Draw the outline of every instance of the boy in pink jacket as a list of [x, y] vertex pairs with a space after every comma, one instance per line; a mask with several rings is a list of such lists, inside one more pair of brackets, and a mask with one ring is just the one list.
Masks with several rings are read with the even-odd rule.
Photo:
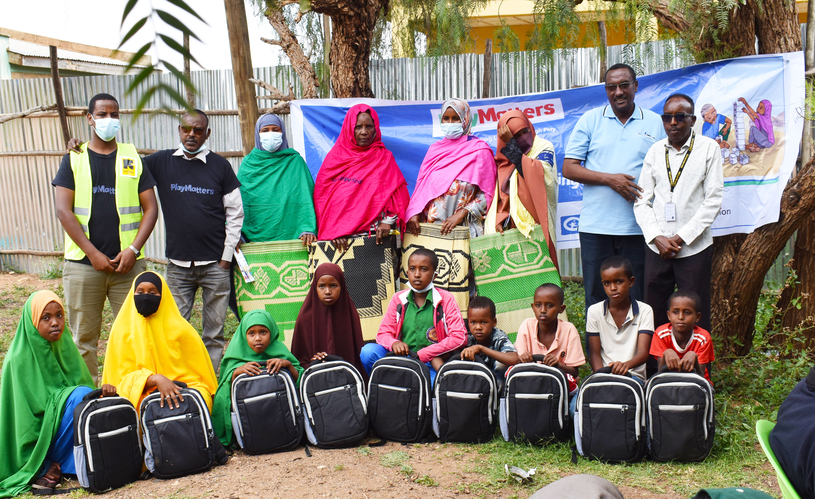
[[442, 289], [435, 288], [432, 283], [438, 264], [438, 259], [434, 252], [420, 247], [412, 253], [408, 261], [408, 284], [410, 289], [397, 292], [392, 298], [385, 316], [377, 334], [376, 343], [365, 344], [360, 353], [362, 365], [369, 374], [375, 362], [386, 355], [390, 351], [398, 355], [408, 355], [409, 351], [417, 352], [420, 360], [430, 367], [431, 385], [435, 379], [436, 371], [430, 363], [434, 359], [461, 348], [466, 345], [467, 335], [457, 303], [450, 293]]

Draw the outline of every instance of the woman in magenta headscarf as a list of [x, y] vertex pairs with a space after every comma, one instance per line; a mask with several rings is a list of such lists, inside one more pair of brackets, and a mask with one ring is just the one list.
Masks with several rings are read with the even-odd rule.
[[772, 105], [769, 100], [761, 100], [756, 110], [753, 110], [744, 98], [739, 99], [744, 105], [744, 110], [754, 122], [751, 126], [746, 147], [750, 152], [758, 152], [763, 148], [769, 148], [774, 144], [775, 140], [771, 115]]
[[442, 234], [448, 233], [464, 222], [469, 228], [471, 238], [483, 235], [484, 230], [483, 221], [495, 192], [497, 170], [491, 149], [486, 142], [470, 134], [471, 116], [469, 105], [464, 100], [452, 98], [444, 102], [441, 111], [441, 129], [445, 136], [429, 148], [420, 169], [415, 190], [407, 210], [407, 230], [415, 234], [419, 233], [419, 222], [442, 223]]
[[368, 104], [359, 104], [350, 108], [346, 115], [337, 141], [324, 160], [315, 182], [314, 200], [319, 240], [331, 240], [339, 249], [347, 248], [347, 236], [376, 232], [377, 244], [397, 225], [403, 231], [406, 211], [409, 200], [406, 182], [391, 152], [387, 150], [382, 142], [378, 114]]

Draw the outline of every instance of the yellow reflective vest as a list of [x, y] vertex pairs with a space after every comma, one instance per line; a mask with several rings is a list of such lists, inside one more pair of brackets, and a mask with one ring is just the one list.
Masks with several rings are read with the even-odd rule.
[[[138, 187], [143, 168], [141, 160], [134, 145], [118, 143], [115, 164], [116, 171], [115, 198], [119, 221], [119, 237], [122, 250], [129, 247], [136, 237], [142, 216]], [[88, 224], [92, 208], [92, 181], [87, 143], [81, 145], [82, 153], [70, 152], [70, 158], [75, 184], [73, 212], [88, 239], [90, 239]], [[65, 238], [65, 260], [82, 260], [86, 255], [66, 233]], [[139, 259], [144, 257], [140, 254]]]

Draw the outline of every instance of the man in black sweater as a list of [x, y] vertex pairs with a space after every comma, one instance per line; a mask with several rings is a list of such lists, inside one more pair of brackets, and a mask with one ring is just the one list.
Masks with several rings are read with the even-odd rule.
[[211, 133], [207, 116], [202, 110], [183, 115], [178, 129], [180, 140], [179, 148], [160, 151], [144, 158], [143, 162], [155, 179], [166, 228], [166, 255], [168, 259], [166, 278], [183, 318], [189, 320], [196, 292], [201, 287], [203, 302], [203, 338], [215, 370], [218, 371], [224, 345], [224, 326], [230, 289], [230, 268], [234, 252], [239, 240], [244, 215], [239, 188], [240, 184], [229, 162], [206, 148], [205, 143]]

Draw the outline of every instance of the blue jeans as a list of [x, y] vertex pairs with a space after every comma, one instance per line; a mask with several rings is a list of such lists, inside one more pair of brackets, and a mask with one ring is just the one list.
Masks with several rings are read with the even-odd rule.
[[45, 474], [52, 462], [56, 462], [60, 464], [62, 474], [76, 474], [75, 464], [73, 454], [74, 418], [74, 410], [81, 401], [84, 396], [93, 390], [85, 386], [78, 386], [71, 394], [65, 403], [63, 415], [60, 425], [48, 451], [45, 460], [41, 469], [41, 476]]
[[646, 247], [643, 235], [634, 235], [620, 236], [586, 233], [580, 232], [581, 259], [582, 263], [585, 294], [585, 304], [586, 310], [592, 305], [607, 299], [600, 277], [600, 268], [605, 260], [611, 256], [620, 255], [628, 259], [631, 263], [635, 280], [630, 292], [631, 299], [644, 300], [644, 279]]
[[[370, 374], [374, 363], [385, 356], [389, 351], [383, 346], [377, 343], [368, 343], [363, 346], [360, 353], [360, 360], [367, 373]], [[428, 367], [430, 372], [430, 384], [433, 385], [436, 376], [436, 372], [429, 362], [425, 363]]]

